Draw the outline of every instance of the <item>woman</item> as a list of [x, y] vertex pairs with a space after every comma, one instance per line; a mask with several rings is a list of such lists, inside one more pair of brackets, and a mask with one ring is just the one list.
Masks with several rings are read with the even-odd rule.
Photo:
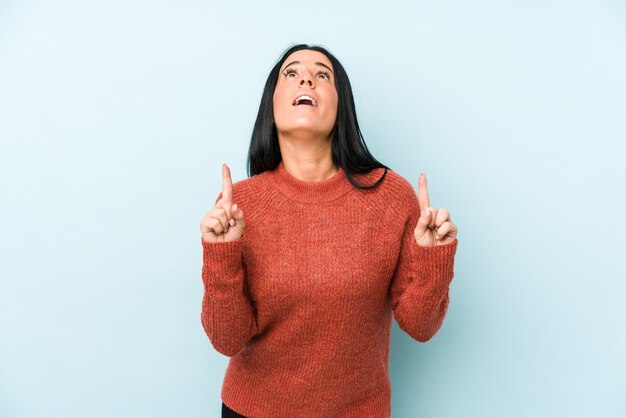
[[222, 188], [215, 205], [201, 220], [204, 294], [200, 321], [215, 350], [230, 357], [222, 388], [223, 417], [390, 417], [391, 389], [388, 372], [391, 311], [402, 329], [417, 341], [427, 342], [442, 325], [449, 302], [449, 290], [457, 244], [457, 230], [447, 210], [430, 207], [424, 174], [419, 177], [418, 195], [407, 180], [376, 160], [368, 151], [358, 126], [349, 79], [339, 61], [323, 47], [301, 44], [289, 48], [268, 75], [248, 154], [249, 178], [233, 183], [227, 164], [222, 164]]

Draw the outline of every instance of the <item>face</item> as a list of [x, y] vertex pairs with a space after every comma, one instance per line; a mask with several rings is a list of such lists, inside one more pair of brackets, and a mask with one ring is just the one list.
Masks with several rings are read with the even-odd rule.
[[[334, 69], [329, 59], [321, 52], [310, 50], [297, 50], [286, 58], [281, 67], [273, 97], [273, 108], [275, 125], [279, 133], [288, 134], [294, 131], [307, 131], [327, 137], [335, 124], [337, 112], [338, 97], [335, 82]], [[295, 102], [300, 95], [308, 95], [313, 101], [305, 98]]]

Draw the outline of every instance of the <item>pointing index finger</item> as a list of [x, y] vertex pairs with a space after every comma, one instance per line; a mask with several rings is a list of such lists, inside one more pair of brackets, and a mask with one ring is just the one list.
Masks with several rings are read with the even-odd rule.
[[428, 194], [426, 176], [424, 173], [420, 173], [418, 185], [418, 201], [420, 206], [420, 210], [423, 211], [430, 207], [429, 197]]
[[222, 169], [222, 176], [223, 180], [222, 185], [222, 195], [228, 202], [232, 202], [232, 180], [229, 167], [223, 162]]

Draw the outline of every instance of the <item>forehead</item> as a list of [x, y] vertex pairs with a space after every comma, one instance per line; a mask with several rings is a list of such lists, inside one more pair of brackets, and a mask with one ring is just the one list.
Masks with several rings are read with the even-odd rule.
[[288, 66], [291, 62], [296, 61], [300, 61], [302, 64], [307, 66], [316, 64], [314, 62], [320, 62], [325, 64], [329, 67], [334, 70], [332, 64], [326, 55], [318, 51], [302, 49], [294, 52], [287, 57], [283, 63], [282, 68]]

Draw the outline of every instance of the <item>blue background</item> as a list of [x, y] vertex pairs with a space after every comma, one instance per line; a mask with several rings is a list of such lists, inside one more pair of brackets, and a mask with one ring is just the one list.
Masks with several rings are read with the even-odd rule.
[[460, 232], [449, 311], [441, 331], [427, 344], [416, 343], [394, 323], [391, 346], [392, 409], [394, 418], [626, 417], [626, 321], [624, 252], [626, 101], [626, 3], [622, 1], [571, 1], [313, 2], [0, 1], [0, 252], [0, 417], [219, 417], [221, 383], [228, 358], [214, 351], [199, 322], [202, 294], [199, 220], [210, 210], [221, 187], [221, 162], [229, 163], [235, 181], [243, 179], [250, 134], [267, 74], [284, 49], [299, 41], [325, 45], [344, 65], [352, 82], [360, 125], [372, 154], [416, 185], [420, 171], [427, 173], [432, 207], [446, 207]]

